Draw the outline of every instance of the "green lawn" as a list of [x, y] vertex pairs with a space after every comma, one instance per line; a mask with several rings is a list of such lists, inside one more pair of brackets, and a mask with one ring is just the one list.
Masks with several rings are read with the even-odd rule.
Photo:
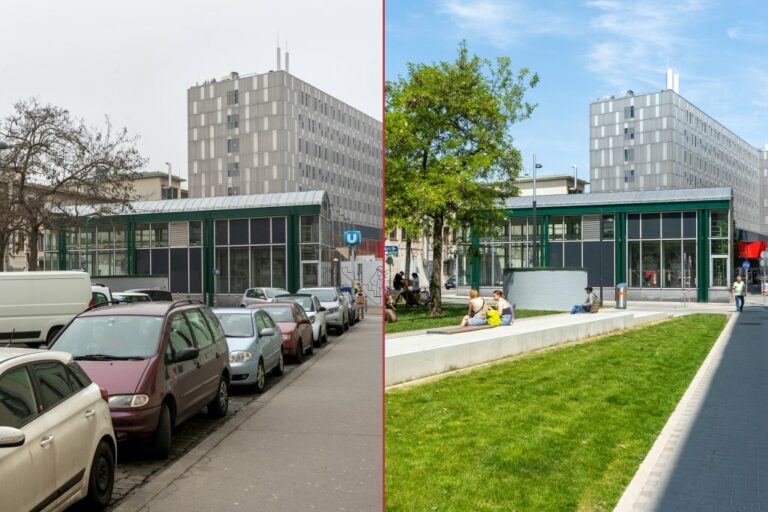
[[411, 388], [391, 391], [386, 395], [386, 491], [388, 511], [611, 511], [727, 321], [724, 315], [691, 315], [609, 336], [591, 342], [535, 354]]
[[[386, 333], [394, 333], [406, 331], [426, 329], [450, 326], [458, 326], [463, 318], [467, 313], [467, 304], [442, 304], [444, 316], [440, 317], [426, 317], [428, 309], [424, 307], [416, 308], [410, 308], [400, 305], [397, 310], [397, 322], [386, 324]], [[516, 319], [551, 314], [556, 314], [561, 312], [555, 311], [529, 310], [516, 310]]]

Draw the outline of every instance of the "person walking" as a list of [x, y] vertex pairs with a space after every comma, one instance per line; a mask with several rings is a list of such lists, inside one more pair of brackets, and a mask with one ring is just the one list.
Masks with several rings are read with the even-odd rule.
[[732, 291], [735, 298], [736, 309], [739, 313], [743, 310], [744, 302], [746, 294], [746, 283], [742, 280], [741, 276], [737, 276], [735, 281], [732, 287]]
[[496, 308], [499, 314], [501, 321], [501, 325], [510, 325], [514, 320], [514, 310], [511, 303], [506, 300], [502, 291], [500, 290], [494, 290], [493, 295], [496, 302]]

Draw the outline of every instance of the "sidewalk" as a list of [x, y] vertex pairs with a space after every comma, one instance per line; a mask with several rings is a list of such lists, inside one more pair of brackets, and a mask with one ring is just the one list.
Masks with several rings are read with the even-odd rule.
[[768, 509], [768, 409], [765, 405], [768, 398], [768, 312], [760, 305], [748, 305], [742, 313], [734, 316], [718, 340], [626, 490], [615, 510], [620, 512], [661, 511], [755, 511]]
[[322, 349], [288, 376], [302, 372], [284, 385], [277, 384], [229, 423], [236, 423], [221, 434], [217, 431], [211, 437], [149, 482], [137, 493], [126, 498], [116, 511], [155, 511], [172, 512], [241, 510], [246, 511], [374, 511], [382, 508], [382, 360], [381, 341], [381, 316], [371, 315], [338, 340]]

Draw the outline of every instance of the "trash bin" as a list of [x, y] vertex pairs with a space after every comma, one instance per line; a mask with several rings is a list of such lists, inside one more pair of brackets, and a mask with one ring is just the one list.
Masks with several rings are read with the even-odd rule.
[[621, 283], [616, 286], [615, 293], [615, 304], [617, 309], [626, 309], [627, 305], [627, 283]]

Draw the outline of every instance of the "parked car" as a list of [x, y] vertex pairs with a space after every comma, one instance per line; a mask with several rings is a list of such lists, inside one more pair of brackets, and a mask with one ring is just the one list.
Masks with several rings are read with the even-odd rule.
[[316, 296], [309, 294], [290, 294], [277, 297], [275, 302], [293, 302], [298, 304], [302, 307], [312, 323], [313, 343], [315, 347], [319, 347], [328, 342], [328, 330], [326, 318], [326, 309], [320, 303]]
[[346, 290], [342, 292], [350, 312], [350, 325], [354, 325], [362, 319], [362, 308], [358, 306], [357, 302], [354, 295], [354, 291], [346, 291]]
[[453, 275], [448, 278], [445, 283], [445, 288], [448, 289], [456, 289], [457, 285], [457, 280], [455, 275]]
[[312, 333], [311, 322], [301, 306], [295, 303], [259, 303], [248, 306], [248, 308], [265, 310], [280, 328], [282, 335], [284, 354], [299, 363], [303, 362], [305, 353], [311, 355], [314, 351], [312, 340]]
[[92, 299], [90, 303], [89, 302], [89, 307], [95, 305], [101, 304], [105, 304], [113, 300], [110, 288], [101, 284], [91, 284], [91, 293]]
[[151, 301], [174, 301], [174, 298], [171, 292], [167, 290], [154, 289], [148, 288], [142, 289], [134, 289], [126, 290], [126, 292], [137, 293], [142, 293], [148, 295]]
[[148, 441], [158, 457], [166, 458], [170, 453], [172, 428], [206, 407], [211, 417], [224, 417], [228, 408], [228, 388], [230, 380], [229, 353], [224, 331], [215, 315], [199, 301], [187, 299], [175, 302], [146, 302], [96, 308], [83, 312], [62, 330], [50, 348], [71, 353], [92, 380], [109, 391], [109, 404], [117, 439], [121, 441], [132, 439]]
[[252, 386], [258, 393], [263, 392], [266, 384], [266, 375], [270, 372], [277, 376], [284, 375], [284, 361], [282, 335], [280, 329], [265, 310], [237, 308], [217, 308], [212, 311], [219, 320], [224, 331], [229, 349], [229, 359], [232, 376], [231, 381], [232, 385]]
[[130, 292], [116, 292], [112, 294], [113, 300], [114, 301], [126, 303], [145, 302], [151, 302], [150, 296], [144, 293]]
[[259, 287], [255, 288], [250, 288], [245, 291], [241, 300], [241, 307], [245, 307], [251, 304], [267, 302], [273, 302], [277, 296], [289, 294], [289, 292], [281, 288], [267, 287]]
[[0, 348], [0, 483], [1, 509], [11, 511], [33, 510], [64, 511], [77, 501], [85, 500], [85, 510], [100, 510], [107, 506], [112, 496], [117, 445], [110, 417], [106, 391], [91, 381], [69, 354], [54, 351], [14, 348]]
[[317, 288], [301, 288], [298, 293], [315, 295], [319, 300], [322, 306], [326, 308], [326, 321], [329, 326], [334, 328], [338, 334], [347, 331], [350, 325], [350, 318], [348, 306], [341, 293], [336, 287], [319, 287]]
[[86, 272], [76, 271], [60, 271], [56, 272], [0, 272], [0, 344], [5, 345], [12, 341], [15, 345], [22, 342], [34, 347], [51, 341], [58, 331], [74, 317], [88, 307], [92, 299], [90, 277]]

